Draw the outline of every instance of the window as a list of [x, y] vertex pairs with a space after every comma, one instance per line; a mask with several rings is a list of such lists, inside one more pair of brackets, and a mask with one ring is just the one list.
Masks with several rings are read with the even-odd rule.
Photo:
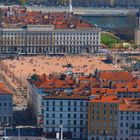
[[106, 120], [106, 117], [103, 117], [103, 120]]
[[55, 107], [54, 108], [53, 106], [52, 111], [55, 111]]
[[55, 106], [55, 101], [53, 101], [53, 106]]
[[74, 118], [76, 118], [76, 114], [74, 114]]
[[68, 114], [68, 118], [72, 117], [71, 116], [71, 114]]
[[128, 130], [126, 130], [126, 134], [128, 134]]
[[63, 118], [63, 114], [61, 112], [60, 114], [60, 118]]
[[99, 110], [97, 110], [97, 114], [99, 114]]
[[70, 107], [68, 107], [68, 111], [71, 111]]
[[121, 120], [123, 120], [123, 116], [121, 116]]
[[60, 120], [60, 124], [64, 123], [62, 122], [64, 121]]
[[126, 116], [126, 120], [130, 119], [128, 118], [130, 117]]
[[97, 116], [96, 119], [99, 120], [99, 116]]
[[55, 113], [54, 114], [53, 112], [52, 117], [55, 118]]
[[106, 114], [106, 110], [104, 110], [103, 113]]
[[61, 106], [63, 106], [63, 102], [61, 100], [60, 105]]
[[136, 117], [132, 116], [132, 120], [136, 119], [134, 118]]
[[123, 134], [123, 130], [120, 130], [120, 133]]
[[78, 124], [77, 123], [76, 124], [77, 120], [74, 120], [74, 125]]
[[49, 122], [50, 121], [46, 120], [46, 124], [49, 124]]
[[72, 124], [71, 123], [71, 120], [68, 120], [68, 125]]
[[4, 103], [4, 106], [7, 106], [7, 103]]
[[60, 111], [63, 111], [63, 107], [60, 107]]
[[52, 120], [52, 125], [55, 125], [55, 120]]
[[74, 111], [77, 111], [77, 109], [78, 108], [74, 107]]
[[49, 114], [47, 112], [46, 114], [46, 118], [49, 118]]
[[103, 126], [106, 127], [106, 123], [103, 123]]
[[80, 120], [80, 125], [83, 125], [83, 120]]
[[128, 123], [126, 123], [126, 127], [128, 127]]

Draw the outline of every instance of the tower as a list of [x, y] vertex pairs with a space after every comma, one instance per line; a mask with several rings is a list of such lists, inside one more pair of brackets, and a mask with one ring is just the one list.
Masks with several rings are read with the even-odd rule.
[[71, 14], [73, 10], [72, 7], [72, 0], [69, 0], [69, 4], [70, 12]]
[[139, 46], [140, 46], [140, 8], [136, 15], [136, 23], [135, 36], [135, 44]]
[[140, 8], [136, 15], [137, 20], [136, 21], [136, 28], [139, 29], [140, 29]]
[[113, 7], [114, 7], [115, 3], [115, 0], [110, 0], [110, 6]]

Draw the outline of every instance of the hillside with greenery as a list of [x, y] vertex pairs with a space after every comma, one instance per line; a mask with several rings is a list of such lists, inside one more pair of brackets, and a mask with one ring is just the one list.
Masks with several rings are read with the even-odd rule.
[[118, 38], [109, 34], [103, 33], [101, 35], [101, 43], [104, 44], [110, 48], [111, 48], [117, 44], [121, 42], [122, 41]]

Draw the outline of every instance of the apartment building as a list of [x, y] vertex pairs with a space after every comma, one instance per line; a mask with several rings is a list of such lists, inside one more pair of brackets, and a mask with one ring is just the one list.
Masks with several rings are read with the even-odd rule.
[[118, 122], [118, 140], [140, 140], [140, 97], [139, 99], [133, 98], [126, 98], [125, 97], [124, 102], [119, 105]]
[[[28, 95], [29, 103], [31, 103], [34, 108], [34, 112], [37, 118], [38, 124], [43, 127], [44, 133], [48, 137], [54, 138], [60, 130], [60, 126], [63, 125], [64, 137], [71, 139], [79, 139], [100, 140], [126, 140], [129, 136], [134, 136], [130, 138], [137, 138], [136, 130], [127, 133], [123, 125], [119, 126], [122, 121], [121, 106], [126, 105], [136, 104], [139, 100], [140, 96], [139, 92], [140, 84], [140, 80], [136, 77], [134, 77], [131, 73], [124, 71], [96, 71], [95, 74], [91, 75], [76, 74], [72, 73], [62, 74], [38, 75], [34, 75], [29, 78], [28, 83]], [[134, 113], [137, 117], [137, 120], [133, 118], [131, 119], [139, 122], [139, 115]], [[122, 133], [120, 126], [124, 129]], [[122, 139], [124, 134], [126, 139]], [[131, 117], [133, 116], [131, 111]]]
[[52, 134], [55, 134], [59, 132], [60, 132], [60, 126], [63, 125], [63, 129], [64, 137], [66, 137], [70, 139], [86, 139], [87, 137], [87, 117], [88, 119], [87, 110], [87, 105], [88, 97], [84, 96], [79, 96], [74, 93], [55, 93], [57, 94], [43, 97], [42, 106], [42, 110], [43, 114], [42, 118], [43, 124], [43, 128], [44, 134], [45, 132], [47, 136], [51, 136], [51, 134], [54, 138], [56, 136]]
[[135, 8], [133, 7], [139, 8], [140, 6], [140, 1], [138, 0], [114, 0], [114, 6], [117, 7], [121, 7], [125, 8], [125, 7], [129, 8], [131, 7]]
[[[28, 91], [29, 95], [29, 101], [32, 105], [34, 108], [35, 114], [37, 118], [39, 124], [43, 127], [44, 133], [45, 133], [47, 137], [55, 137], [57, 132], [61, 129], [59, 127], [62, 123], [63, 125], [64, 135], [69, 138], [74, 139], [86, 139], [87, 137], [87, 102], [89, 99], [88, 94], [89, 96], [88, 90], [86, 94], [82, 88], [83, 84], [82, 83], [86, 78], [83, 77], [82, 80], [80, 77], [76, 80], [73, 76], [59, 75], [52, 76], [54, 75], [52, 75], [48, 76], [42, 75], [44, 76], [35, 76], [30, 79], [29, 80], [29, 87]], [[81, 87], [81, 89], [78, 88]]]
[[24, 55], [43, 54], [71, 54], [92, 53], [96, 53], [99, 51], [100, 43], [100, 36], [101, 30], [98, 28], [78, 29], [55, 29], [54, 26], [50, 25], [30, 25], [26, 28], [22, 29], [0, 29], [0, 36], [1, 40], [0, 45], [0, 53], [4, 55], [4, 54], [9, 55]]
[[11, 125], [12, 125], [13, 121], [13, 108], [12, 95], [12, 91], [11, 91], [2, 83], [0, 83], [0, 119], [1, 125], [5, 125], [3, 124], [8, 123]]
[[117, 83], [116, 86], [116, 93], [117, 97], [122, 98], [140, 98], [140, 80], [135, 80], [137, 81], [122, 83]]
[[117, 134], [118, 122], [118, 110], [120, 101], [116, 96], [112, 96], [104, 95], [102, 96], [97, 97], [94, 99], [89, 101], [88, 110], [88, 140], [101, 140], [105, 139], [108, 140], [112, 140], [116, 139]]

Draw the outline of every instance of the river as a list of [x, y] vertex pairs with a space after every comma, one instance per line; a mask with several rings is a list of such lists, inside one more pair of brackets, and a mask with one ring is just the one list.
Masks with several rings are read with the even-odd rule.
[[93, 24], [95, 24], [99, 27], [103, 29], [102, 30], [114, 31], [118, 37], [119, 36], [122, 39], [126, 40], [130, 40], [129, 41], [134, 39], [134, 31], [136, 23], [136, 19], [135, 16], [131, 16], [127, 15], [129, 16], [82, 16], [83, 19]]

